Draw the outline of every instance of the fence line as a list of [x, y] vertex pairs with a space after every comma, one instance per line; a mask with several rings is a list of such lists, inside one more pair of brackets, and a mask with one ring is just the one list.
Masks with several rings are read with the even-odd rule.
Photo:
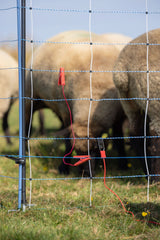
[[[90, 45], [91, 43], [89, 42], [64, 42], [62, 41], [58, 42], [46, 40], [35, 40], [25, 39], [21, 39], [24, 41], [30, 43], [36, 43], [40, 44], [44, 43], [51, 44], [64, 44], [68, 45], [72, 44], [79, 45]], [[160, 44], [158, 43], [147, 43], [149, 44], [143, 43], [133, 43], [116, 42], [111, 43], [103, 42], [96, 42], [92, 41], [92, 46], [93, 45], [104, 45], [108, 46], [117, 45], [128, 45], [132, 46], [137, 45], [144, 45], [155, 46], [159, 46]]]
[[[160, 138], [160, 136], [129, 136], [125, 137], [125, 136], [123, 137], [104, 137], [106, 138], [100, 137], [89, 137], [90, 140], [99, 140], [101, 139], [105, 141], [106, 140], [118, 140], [127, 139], [125, 140], [130, 139], [142, 139], [146, 138], [147, 139]], [[29, 139], [32, 140], [73, 140], [73, 138], [71, 137], [35, 137], [37, 138], [33, 137], [30, 137]], [[75, 137], [74, 139], [81, 140], [88, 140], [88, 137], [78, 137], [80, 138]], [[14, 138], [18, 138], [19, 140], [19, 136], [0, 136], [0, 138], [5, 138], [9, 137]], [[28, 138], [29, 137], [22, 137], [22, 139], [27, 140], [28, 140]]]
[[[107, 158], [107, 156], [103, 158], [107, 160], [108, 159], [114, 160], [115, 159], [143, 159], [146, 157], [144, 156], [126, 156], [128, 157], [124, 156], [120, 157], [118, 156], [112, 157], [108, 156]], [[28, 158], [30, 157], [31, 158], [48, 159], [61, 159], [65, 158], [61, 156], [45, 156], [29, 155], [23, 155], [23, 157]], [[15, 156], [15, 158], [19, 156], [20, 155], [0, 155], [2, 157], [14, 158]], [[151, 159], [151, 158], [155, 159], [160, 158], [160, 156], [146, 156], [147, 159]], [[92, 159], [101, 159], [101, 157], [89, 157]], [[64, 157], [67, 159], [68, 158], [77, 159], [76, 157], [72, 158], [74, 157]]]
[[2, 9], [1, 7], [0, 11], [6, 11], [16, 9], [18, 8], [15, 6], [13, 7], [4, 8]]
[[[105, 70], [93, 70], [92, 73], [146, 73], [148, 72], [143, 70], [141, 71], [136, 70], [130, 71], [121, 71]], [[52, 74], [52, 72], [56, 73], [54, 72], [58, 73], [58, 70], [51, 70], [47, 69], [49, 70], [41, 69], [31, 69], [25, 68], [25, 70], [30, 71], [34, 72], [32, 71], [39, 72], [37, 71], [42, 72], [51, 72]], [[75, 73], [90, 73], [90, 70], [67, 70], [64, 72]], [[156, 70], [156, 71], [149, 70], [149, 73], [159, 73], [160, 71], [160, 70]]]
[[[31, 100], [30, 118], [29, 126], [27, 135], [28, 137], [28, 142], [27, 140], [28, 147], [29, 163], [29, 169], [30, 179], [32, 179], [32, 160], [30, 154], [31, 156], [30, 151], [30, 140], [31, 128], [33, 116], [33, 100]], [[30, 0], [30, 14], [31, 26], [30, 24], [31, 30], [31, 39], [33, 39], [33, 17], [32, 4], [32, 0]], [[30, 76], [31, 90], [30, 88], [31, 92], [31, 98], [33, 98], [33, 73], [34, 72], [30, 71]], [[32, 181], [30, 181], [29, 199], [29, 208], [31, 207], [32, 193]], [[31, 58], [30, 67], [32, 70], [33, 62], [33, 42], [29, 43], [31, 44]]]
[[[67, 99], [67, 101], [88, 101], [92, 100], [93, 102], [96, 101], [94, 102], [105, 101], [130, 101], [134, 100], [147, 101], [145, 100], [154, 101], [159, 101], [160, 99], [160, 98], [140, 98], [136, 97], [138, 98], [107, 98], [97, 99], [91, 98], [93, 99], [87, 98], [81, 98], [71, 99]], [[21, 98], [24, 99], [28, 100], [41, 101], [49, 101], [57, 102], [66, 101], [63, 99], [48, 99], [36, 98], [26, 97]], [[19, 99], [19, 97], [9, 97], [3, 98], [1, 97], [0, 99]]]
[[[64, 181], [64, 180], [68, 181], [69, 180], [90, 180], [90, 177], [68, 177], [70, 178], [65, 177], [63, 178], [35, 178], [29, 179], [31, 178], [26, 178], [23, 180], [31, 181], [35, 181], [33, 180], [38, 181], [36, 180], [41, 181], [46, 181], [44, 180], [49, 181], [47, 180], [52, 181], [50, 180], [54, 181], [56, 180], [56, 181], [60, 180]], [[132, 175], [124, 176], [126, 175], [120, 176], [106, 176], [105, 179], [118, 179], [135, 178], [144, 178], [148, 177], [148, 175], [144, 175], [146, 174], [142, 175]], [[16, 177], [6, 176], [0, 175], [0, 177], [4, 178], [8, 178], [18, 180], [19, 178], [20, 177]], [[92, 177], [92, 180], [99, 180], [104, 179], [104, 177]], [[160, 174], [150, 174], [149, 176], [152, 177], [160, 177]]]
[[147, 187], [147, 202], [149, 202], [149, 191], [150, 183], [149, 170], [147, 158], [147, 148], [146, 150], [147, 146], [146, 140], [147, 132], [147, 120], [148, 114], [149, 98], [149, 71], [148, 73], [149, 69], [149, 44], [148, 46], [149, 42], [148, 29], [148, 0], [146, 0], [146, 46], [147, 50], [146, 57], [146, 68], [147, 74], [146, 72], [147, 76], [147, 98], [145, 111], [144, 124], [144, 151], [145, 161], [146, 171], [148, 176], [147, 178], [148, 182]]
[[[154, 158], [160, 158], [160, 156], [147, 156], [146, 151], [146, 139], [156, 138], [160, 138], [160, 136], [147, 136], [146, 132], [147, 118], [148, 107], [149, 101], [159, 101], [160, 98], [151, 98], [149, 95], [149, 73], [160, 73], [160, 70], [155, 71], [149, 70], [148, 63], [149, 60], [148, 57], [149, 46], [159, 46], [160, 43], [150, 43], [148, 37], [148, 15], [153, 15], [160, 14], [160, 11], [148, 11], [147, 0], [146, 1], [146, 11], [130, 10], [92, 10], [91, 5], [91, 0], [89, 0], [90, 5], [89, 10], [81, 9], [69, 9], [37, 8], [32, 7], [32, 0], [29, 7], [19, 7], [21, 6], [0, 9], [0, 11], [5, 11], [15, 9], [17, 9], [17, 14], [19, 9], [26, 9], [30, 11], [31, 15], [31, 40], [23, 38], [19, 36], [18, 39], [10, 40], [6, 40], [0, 41], [0, 43], [19, 42], [17, 41], [28, 42], [32, 45], [32, 57], [31, 68], [26, 68], [20, 65], [18, 68], [0, 68], [0, 70], [17, 69], [21, 72], [21, 70], [30, 71], [31, 79], [33, 78], [33, 72], [39, 71], [42, 72], [58, 73], [59, 70], [32, 69], [33, 61], [33, 44], [39, 44], [43, 43], [54, 44], [67, 44], [86, 45], [90, 45], [91, 53], [91, 59], [90, 70], [65, 70], [65, 72], [74, 73], [89, 73], [90, 77], [90, 98], [85, 98], [67, 99], [67, 101], [90, 101], [90, 104], [88, 118], [88, 136], [83, 138], [75, 138], [81, 140], [87, 140], [88, 144], [88, 155], [90, 155], [89, 146], [89, 141], [97, 139], [109, 140], [134, 139], [144, 139], [144, 156], [112, 157], [106, 157], [106, 159], [120, 159], [125, 158], [130, 159], [145, 158], [146, 167], [147, 171], [147, 175], [116, 176], [109, 176], [105, 179], [110, 179], [147, 177], [148, 178], [147, 197], [147, 201], [149, 201], [149, 177], [154, 176], [160, 176], [160, 174], [149, 174], [147, 159]], [[121, 101], [130, 101], [135, 100], [146, 101], [146, 107], [144, 127], [144, 136], [138, 136], [118, 137], [94, 138], [89, 136], [89, 130], [90, 114], [91, 110], [92, 102], [107, 101]], [[44, 40], [33, 40], [33, 11], [43, 11], [65, 13], [82, 13], [89, 14], [89, 24], [90, 42], [55, 42]], [[146, 16], [146, 33], [147, 43], [126, 43], [120, 42], [116, 43], [94, 42], [92, 41], [91, 28], [91, 18], [92, 14], [141, 14]], [[147, 71], [117, 71], [105, 70], [97, 71], [92, 69], [93, 55], [92, 46], [95, 45], [143, 45], [147, 47], [147, 57], [146, 55]], [[113, 98], [93, 99], [92, 96], [92, 73], [114, 73], [116, 72], [121, 73], [147, 73], [147, 98], [119, 98], [111, 99]], [[30, 197], [29, 206], [31, 206], [31, 196], [32, 188], [31, 184], [32, 180], [69, 180], [88, 179], [91, 181], [90, 190], [90, 207], [92, 204], [92, 179], [103, 179], [103, 177], [93, 177], [89, 160], [90, 177], [76, 178], [47, 178], [43, 179], [37, 178], [32, 178], [31, 162], [31, 158], [44, 158], [44, 159], [48, 158], [52, 159], [57, 158], [61, 159], [64, 157], [56, 156], [34, 156], [30, 155], [30, 147], [28, 144], [29, 155], [27, 156], [20, 150], [18, 155], [7, 155], [11, 157], [25, 158], [29, 157], [30, 173], [30, 178], [23, 178], [21, 171], [21, 164], [20, 167], [19, 174], [19, 178], [7, 176], [0, 175], [0, 177], [6, 178], [19, 179], [19, 209], [21, 204], [21, 194], [22, 186], [21, 180], [30, 180]], [[59, 138], [55, 137], [47, 138], [30, 138], [30, 129], [28, 132], [28, 137], [23, 137], [21, 133], [18, 138], [18, 136], [10, 136], [19, 139], [19, 141], [24, 140], [28, 140], [29, 145], [29, 141], [38, 140], [72, 140], [73, 138]], [[31, 97], [26, 97], [20, 96], [16, 98], [20, 100], [31, 100], [33, 105], [33, 101], [66, 101], [63, 99], [37, 99], [33, 98], [33, 94], [31, 94]], [[1, 99], [15, 99], [15, 96], [10, 98], [0, 98]], [[18, 17], [17, 23], [20, 24], [20, 17]], [[92, 159], [101, 159], [101, 157], [95, 157]], [[8, 136], [0, 136], [0, 138], [4, 138]], [[2, 157], [6, 157], [6, 155], [0, 155]], [[19, 54], [19, 59], [21, 58]], [[17, 0], [18, 4], [19, 0]]]
[[[62, 13], [60, 12], [67, 13], [84, 13], [88, 14], [90, 10], [86, 9], [63, 9], [47, 8], [41, 8], [35, 7], [29, 6], [31, 7], [25, 7], [25, 9], [30, 10], [37, 11], [41, 12], [39, 11], [57, 12]], [[146, 12], [146, 11], [142, 10], [144, 11], [132, 10], [92, 10], [90, 11], [94, 14], [144, 14], [145, 16]], [[147, 14], [160, 14], [160, 11], [148, 11]]]

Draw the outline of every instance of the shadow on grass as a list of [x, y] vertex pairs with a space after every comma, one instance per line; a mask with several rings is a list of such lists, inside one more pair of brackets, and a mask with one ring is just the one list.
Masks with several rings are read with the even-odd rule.
[[[160, 227], [160, 210], [160, 205], [155, 203], [148, 202], [146, 203], [130, 203], [126, 204], [126, 209], [129, 211], [133, 212], [135, 216], [135, 219], [145, 221], [150, 225], [157, 225], [155, 226]], [[159, 223], [159, 224], [154, 224], [154, 222], [157, 223]]]

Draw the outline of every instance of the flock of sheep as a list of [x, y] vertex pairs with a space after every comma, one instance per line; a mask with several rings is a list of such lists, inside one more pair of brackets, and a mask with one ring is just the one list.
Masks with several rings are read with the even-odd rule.
[[[118, 34], [104, 34], [102, 35], [92, 34], [92, 38], [93, 44], [85, 44], [90, 42], [89, 33], [85, 31], [70, 31], [62, 33], [50, 39], [49, 42], [57, 42], [57, 44], [44, 43], [34, 52], [33, 77], [33, 99], [49, 99], [54, 101], [48, 101], [42, 100], [33, 102], [33, 112], [45, 108], [49, 108], [58, 116], [62, 123], [62, 127], [60, 134], [64, 135], [72, 140], [66, 142], [66, 152], [70, 150], [73, 143], [73, 138], [70, 124], [70, 115], [65, 101], [55, 101], [64, 98], [61, 86], [58, 86], [58, 71], [62, 66], [65, 70], [65, 79], [66, 83], [64, 88], [65, 94], [67, 99], [75, 99], [69, 102], [72, 115], [74, 133], [76, 138], [75, 145], [75, 149], [78, 155], [84, 155], [88, 154], [88, 147], [90, 154], [93, 158], [90, 162], [94, 173], [95, 163], [94, 158], [99, 156], [98, 144], [95, 138], [100, 137], [111, 128], [113, 129], [113, 136], [123, 136], [123, 123], [127, 118], [129, 122], [130, 136], [144, 136], [144, 116], [146, 111], [147, 93], [147, 82], [149, 87], [149, 98], [152, 98], [149, 102], [147, 122], [147, 135], [152, 137], [147, 138], [147, 150], [150, 174], [160, 174], [160, 164], [158, 156], [160, 156], [160, 141], [158, 136], [160, 136], [159, 107], [159, 103], [158, 99], [154, 99], [159, 97], [160, 83], [158, 80], [160, 79], [160, 29], [156, 29], [148, 32], [149, 44], [146, 44], [146, 33], [133, 40], [125, 36]], [[1, 86], [1, 97], [18, 97], [18, 78], [16, 70], [0, 70]], [[5, 100], [1, 99], [0, 112], [3, 119], [3, 128], [6, 136], [9, 136], [7, 120], [8, 113], [15, 98]], [[1, 50], [0, 52], [2, 61], [1, 68], [6, 67], [17, 67], [16, 61], [10, 56]], [[137, 156], [144, 156], [144, 138], [137, 138], [134, 142], [133, 146]], [[31, 97], [31, 89], [30, 70], [26, 75], [26, 97]], [[31, 102], [27, 100], [25, 108], [26, 112], [26, 129], [28, 129], [30, 117]], [[124, 140], [116, 142], [119, 156], [125, 156]], [[59, 168], [61, 173], [69, 173], [68, 165], [62, 163]], [[91, 139], [88, 146], [88, 118], [90, 101], [92, 101], [89, 126], [89, 136]], [[90, 99], [90, 77], [92, 77], [92, 99]], [[120, 167], [124, 167], [126, 163], [126, 158], [120, 160]], [[88, 173], [88, 164], [82, 166], [86, 174]], [[91, 69], [91, 47], [93, 52], [92, 72]], [[122, 45], [116, 45], [112, 43], [126, 43], [126, 46]], [[152, 180], [158, 181], [158, 177], [153, 176]], [[121, 101], [117, 100], [120, 96]], [[147, 47], [149, 51], [147, 56]], [[60, 43], [64, 42], [69, 44]]]

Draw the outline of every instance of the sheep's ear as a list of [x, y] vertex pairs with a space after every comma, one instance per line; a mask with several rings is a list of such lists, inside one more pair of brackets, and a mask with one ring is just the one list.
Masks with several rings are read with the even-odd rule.
[[53, 137], [55, 137], [64, 136], [64, 137], [69, 135], [71, 131], [71, 126], [69, 126], [65, 128], [54, 133]]

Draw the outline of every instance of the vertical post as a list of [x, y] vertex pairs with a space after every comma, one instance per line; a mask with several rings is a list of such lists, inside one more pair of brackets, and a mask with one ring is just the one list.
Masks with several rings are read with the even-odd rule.
[[22, 200], [23, 208], [25, 208], [26, 200], [26, 161], [24, 157], [25, 155], [25, 97], [25, 60], [26, 54], [25, 49], [26, 51], [25, 45], [26, 45], [25, 41], [26, 35], [26, 7], [25, 9], [26, 4], [26, 0], [21, 0], [21, 66], [22, 84], [21, 88], [22, 94], [22, 100], [21, 98], [22, 105], [20, 114], [22, 118], [21, 126], [22, 134], [22, 154], [24, 161], [23, 165], [22, 166]]
[[[20, 0], [17, 0], [17, 30], [18, 46], [18, 68], [19, 84], [19, 92], [20, 92], [21, 78], [21, 17], [20, 13], [21, 11]], [[19, 210], [21, 208], [22, 194], [22, 164], [19, 164], [19, 181], [18, 198], [18, 206]], [[19, 149], [19, 157], [21, 157], [20, 151]], [[20, 99], [20, 93], [19, 94], [19, 101]], [[20, 145], [19, 148], [20, 149]], [[19, 141], [20, 143], [20, 140]]]
[[19, 159], [21, 160], [19, 164], [19, 180], [18, 201], [18, 207], [20, 210], [21, 206], [22, 203], [24, 208], [26, 201], [25, 184], [26, 186], [25, 180], [26, 176], [25, 169], [25, 158], [24, 160], [25, 152], [25, 116], [24, 101], [25, 91], [24, 87], [25, 73], [25, 45], [23, 39], [25, 32], [25, 26], [24, 28], [25, 23], [24, 19], [25, 17], [25, 13], [24, 15], [25, 8], [21, 6], [25, 6], [25, 0], [17, 0], [17, 25], [18, 45], [18, 60], [19, 80]]

